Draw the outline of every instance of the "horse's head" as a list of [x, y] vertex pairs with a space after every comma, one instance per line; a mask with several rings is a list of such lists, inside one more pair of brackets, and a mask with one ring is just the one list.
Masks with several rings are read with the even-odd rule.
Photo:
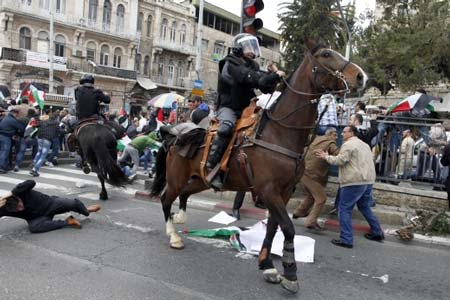
[[309, 57], [309, 61], [312, 72], [312, 81], [316, 89], [321, 93], [326, 92], [345, 90], [350, 89], [354, 91], [362, 89], [365, 87], [368, 78], [364, 71], [357, 65], [347, 60], [339, 53], [323, 45], [308, 41], [307, 45], [309, 50], [307, 57]]

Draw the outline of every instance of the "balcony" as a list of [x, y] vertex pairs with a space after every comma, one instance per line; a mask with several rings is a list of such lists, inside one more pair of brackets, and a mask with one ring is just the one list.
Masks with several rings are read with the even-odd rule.
[[191, 89], [193, 85], [191, 79], [184, 77], [175, 78], [171, 78], [164, 76], [152, 76], [151, 79], [153, 81], [160, 84], [169, 86], [171, 87], [175, 87], [187, 89]]
[[[112, 25], [104, 24], [101, 22], [88, 20], [87, 18], [83, 18], [79, 16], [74, 15], [69, 12], [65, 13], [59, 12], [55, 12], [54, 17], [55, 23], [59, 23], [65, 25], [80, 27], [101, 33], [123, 38], [135, 41], [139, 39], [140, 33], [136, 32], [130, 33], [125, 31], [127, 29], [122, 27], [118, 28]], [[19, 14], [30, 16], [41, 19], [48, 20], [50, 19], [50, 14], [48, 9], [39, 7], [39, 1], [32, 1], [30, 6], [27, 1], [13, 0], [0, 0], [0, 11], [8, 11]]]
[[196, 54], [196, 50], [194, 46], [186, 44], [180, 44], [176, 42], [171, 42], [166, 40], [162, 40], [158, 38], [154, 40], [153, 45], [154, 48], [161, 48], [170, 51], [180, 53], [191, 56], [195, 56]]
[[92, 73], [100, 75], [104, 75], [109, 76], [123, 78], [125, 79], [136, 80], [137, 76], [136, 71], [118, 68], [106, 66], [98, 65], [95, 66], [87, 61], [76, 62], [70, 59], [67, 62], [67, 68], [70, 69], [81, 72]]
[[2, 60], [6, 60], [20, 62], [26, 63], [26, 51], [22, 50], [9, 48], [3, 48], [5, 47], [1, 48], [1, 54], [0, 59]]

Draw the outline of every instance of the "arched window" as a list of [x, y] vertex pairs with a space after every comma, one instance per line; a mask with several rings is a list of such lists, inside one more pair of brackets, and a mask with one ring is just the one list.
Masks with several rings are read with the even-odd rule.
[[104, 4], [103, 15], [103, 26], [104, 30], [109, 30], [111, 22], [111, 18], [112, 6], [110, 1], [109, 0], [105, 0]]
[[20, 29], [20, 33], [19, 48], [21, 48], [31, 50], [31, 32], [29, 28], [27, 27], [23, 27]]
[[104, 65], [106, 66], [108, 65], [109, 55], [109, 46], [105, 45], [104, 44], [101, 48], [100, 57], [100, 65]]
[[97, 17], [98, 0], [89, 0], [89, 8], [88, 17], [89, 21], [94, 22], [96, 21]]
[[118, 32], [122, 32], [124, 29], [124, 25], [125, 9], [123, 5], [121, 4], [119, 4], [117, 8], [117, 14], [116, 31]]
[[141, 54], [136, 54], [135, 61], [135, 71], [138, 73], [140, 73], [141, 58]]
[[180, 32], [180, 36], [179, 40], [181, 45], [183, 45], [185, 43], [186, 39], [186, 26], [187, 25], [183, 24], [181, 26]]
[[147, 18], [147, 33], [146, 31], [147, 37], [151, 37], [152, 25], [152, 17], [150, 14]]
[[149, 55], [146, 55], [144, 59], [144, 75], [149, 75], [149, 67], [150, 59]]
[[89, 61], [95, 62], [96, 60], [96, 45], [93, 41], [87, 43], [86, 52], [86, 60], [91, 60]]
[[139, 13], [137, 21], [137, 31], [140, 32], [142, 31], [142, 26], [144, 15], [142, 12], [140, 13]]
[[119, 48], [117, 47], [114, 51], [113, 66], [117, 68], [120, 68], [121, 66], [121, 62], [122, 52], [121, 48]]
[[163, 19], [162, 21], [161, 32], [161, 39], [164, 40], [166, 39], [167, 33], [168, 21], [167, 19]]
[[38, 34], [37, 46], [37, 50], [38, 52], [48, 54], [49, 44], [49, 36], [47, 32], [45, 31], [40, 31]]
[[58, 56], [64, 57], [65, 53], [65, 38], [63, 35], [59, 34], [60, 35], [56, 35], [54, 45], [55, 43], [55, 55]]
[[177, 24], [174, 20], [174, 22], [172, 22], [172, 25], [170, 31], [170, 42], [175, 42], [176, 38], [176, 34]]

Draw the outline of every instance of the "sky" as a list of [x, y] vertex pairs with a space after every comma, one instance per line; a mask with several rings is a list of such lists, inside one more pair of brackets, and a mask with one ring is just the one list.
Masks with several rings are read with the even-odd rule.
[[[278, 19], [277, 14], [279, 11], [279, 3], [292, 2], [292, 0], [265, 0], [264, 2], [265, 8], [256, 16], [263, 19], [264, 27], [273, 31], [278, 32]], [[233, 13], [240, 16], [240, 13], [242, 0], [205, 0], [205, 1], [224, 9]], [[366, 7], [373, 10], [375, 7], [375, 0], [356, 0], [356, 16], [365, 11]], [[344, 5], [351, 1], [353, 0], [342, 0], [340, 5]]]

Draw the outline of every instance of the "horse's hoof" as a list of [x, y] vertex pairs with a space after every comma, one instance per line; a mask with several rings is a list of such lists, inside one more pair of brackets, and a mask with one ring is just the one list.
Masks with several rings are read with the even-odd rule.
[[108, 200], [108, 196], [106, 195], [101, 195], [100, 193], [99, 199], [103, 201], [104, 201]]
[[83, 169], [82, 169], [85, 174], [89, 174], [91, 171], [90, 167], [87, 165], [83, 166]]
[[299, 290], [299, 284], [297, 280], [293, 281], [291, 281], [283, 277], [282, 276], [281, 285], [282, 287], [290, 292], [294, 294], [298, 292]]
[[282, 280], [282, 278], [278, 272], [277, 269], [273, 268], [269, 269], [267, 269], [263, 271], [263, 277], [265, 281], [270, 283], [279, 284]]
[[183, 242], [180, 240], [181, 241], [172, 242], [171, 241], [170, 246], [172, 249], [181, 250], [185, 248], [183, 247], [185, 247]]

